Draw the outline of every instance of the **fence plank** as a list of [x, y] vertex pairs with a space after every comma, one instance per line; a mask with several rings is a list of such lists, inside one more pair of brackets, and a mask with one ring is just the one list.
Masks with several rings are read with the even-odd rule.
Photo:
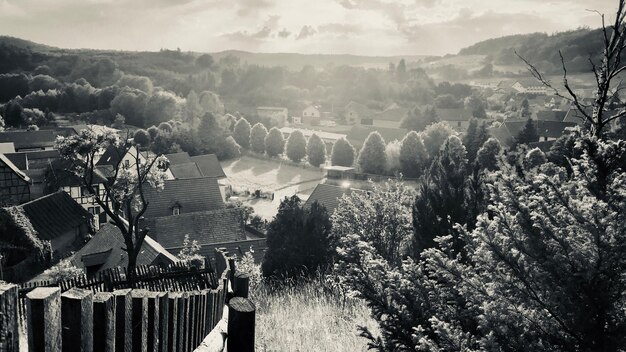
[[61, 351], [62, 344], [61, 339], [61, 303], [60, 296], [61, 292], [59, 288], [45, 288], [36, 288], [26, 295], [27, 304], [28, 346], [29, 352], [54, 352]]
[[233, 292], [235, 297], [241, 297], [248, 298], [249, 284], [249, 278], [248, 274], [241, 272], [237, 272], [234, 277], [234, 283], [233, 288], [234, 292]]
[[178, 318], [179, 314], [178, 309], [178, 301], [181, 294], [176, 292], [168, 294], [168, 320], [167, 343], [167, 351], [176, 352], [178, 351], [178, 346], [177, 342], [178, 334]]
[[159, 292], [157, 295], [158, 308], [159, 312], [158, 335], [158, 340], [156, 352], [168, 352], [168, 337], [169, 305], [168, 292]]
[[0, 348], [1, 351], [17, 352], [19, 348], [19, 326], [18, 322], [19, 292], [18, 286], [12, 284], [2, 283], [0, 286]]
[[249, 299], [240, 297], [234, 297], [229, 301], [228, 308], [228, 351], [249, 352], [254, 352], [255, 348], [254, 344], [255, 330], [255, 313], [256, 309], [254, 304]]
[[157, 292], [151, 292], [146, 292], [147, 306], [147, 351], [158, 351], [160, 313], [159, 309], [158, 294]]
[[148, 322], [148, 301], [146, 295], [147, 291], [140, 289], [135, 289], [131, 291], [132, 303], [132, 317], [131, 321], [132, 327], [132, 352], [147, 352], [148, 350], [147, 342]]
[[99, 292], [94, 295], [93, 304], [93, 327], [94, 331], [93, 348], [94, 352], [115, 352], [116, 315], [115, 302], [115, 297], [112, 293], [106, 292]]
[[131, 289], [114, 290], [113, 294], [115, 298], [115, 339], [116, 351], [125, 352], [132, 352], [132, 331], [131, 326], [132, 310]]
[[72, 352], [78, 349], [83, 352], [93, 352], [93, 293], [89, 290], [77, 288], [73, 288], [61, 294], [62, 343], [64, 352]]
[[177, 342], [177, 348], [179, 352], [186, 352], [186, 345], [185, 332], [187, 327], [188, 297], [188, 293], [184, 292], [179, 296], [178, 303], [178, 318], [177, 323], [178, 327]]

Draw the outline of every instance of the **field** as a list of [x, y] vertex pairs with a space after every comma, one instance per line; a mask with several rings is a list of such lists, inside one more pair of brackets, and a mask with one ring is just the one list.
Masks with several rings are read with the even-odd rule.
[[223, 162], [222, 166], [227, 177], [234, 190], [238, 192], [259, 190], [263, 192], [274, 193], [274, 200], [264, 199], [246, 199], [242, 196], [240, 200], [254, 208], [255, 213], [269, 220], [276, 214], [280, 200], [285, 197], [297, 194], [304, 200], [308, 197], [317, 184], [321, 183], [324, 176], [323, 172], [317, 169], [303, 168], [278, 160], [268, 160], [246, 156], [237, 159]]
[[252, 297], [257, 307], [256, 334], [257, 351], [267, 352], [282, 351], [298, 352], [313, 351], [367, 351], [367, 339], [358, 336], [357, 325], [366, 326], [373, 332], [377, 332], [376, 323], [369, 315], [369, 311], [363, 302], [353, 299], [343, 300], [332, 294], [325, 292], [317, 284], [311, 283], [299, 288], [288, 289], [275, 293], [262, 292]]

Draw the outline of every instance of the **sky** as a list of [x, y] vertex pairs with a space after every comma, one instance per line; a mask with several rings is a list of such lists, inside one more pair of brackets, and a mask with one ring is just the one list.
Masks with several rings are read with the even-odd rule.
[[550, 33], [575, 29], [582, 26], [598, 27], [602, 24], [599, 15], [591, 10], [607, 13], [607, 21], [615, 11], [617, 0], [0, 0], [0, 35], [8, 35], [63, 48], [81, 48], [156, 51], [162, 48], [201, 52], [216, 52], [226, 50], [242, 50], [256, 52], [284, 52], [389, 56], [402, 55], [434, 55], [455, 54], [462, 48], [485, 39], [520, 33], [545, 32]]

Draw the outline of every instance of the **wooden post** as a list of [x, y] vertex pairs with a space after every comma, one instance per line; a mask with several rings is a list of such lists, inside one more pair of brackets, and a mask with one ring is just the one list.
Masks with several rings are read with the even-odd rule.
[[240, 297], [234, 297], [229, 301], [228, 318], [228, 351], [249, 352], [254, 352], [255, 348], [254, 342], [255, 332], [255, 306], [249, 299]]
[[248, 274], [242, 272], [238, 272], [235, 274], [234, 281], [234, 289], [233, 287], [235, 297], [239, 297], [248, 298], [249, 288], [249, 278]]
[[147, 291], [145, 294], [147, 301], [147, 351], [158, 351], [159, 333], [159, 329], [160, 315], [158, 297], [158, 292], [151, 291]]
[[1, 283], [0, 288], [0, 351], [18, 352], [19, 347], [19, 338], [18, 309], [18, 286], [6, 283]]
[[178, 301], [181, 293], [173, 292], [168, 294], [168, 317], [167, 346], [167, 351], [175, 352], [180, 351], [176, 348], [178, 347], [177, 341], [178, 333]]
[[131, 326], [132, 312], [132, 308], [131, 289], [114, 290], [113, 294], [115, 298], [115, 339], [116, 351], [125, 352], [132, 352], [132, 330]]
[[93, 352], [115, 352], [115, 346], [116, 320], [115, 298], [111, 292], [99, 292], [94, 295], [93, 302]]
[[178, 318], [177, 323], [178, 327], [177, 346], [178, 344], [177, 350], [180, 352], [186, 352], [186, 330], [188, 327], [188, 297], [189, 297], [187, 292], [183, 292], [178, 300]]
[[147, 352], [148, 350], [147, 346], [148, 316], [148, 302], [146, 292], [145, 290], [137, 289], [131, 291], [132, 303], [132, 317], [131, 321], [132, 327], [132, 352]]
[[157, 297], [159, 314], [158, 333], [158, 337], [157, 352], [168, 352], [168, 338], [169, 334], [168, 330], [169, 318], [169, 301], [167, 292], [158, 292]]
[[39, 287], [26, 294], [27, 304], [28, 348], [30, 352], [56, 352], [61, 351], [62, 342], [61, 335], [61, 309], [60, 288], [56, 287]]
[[63, 351], [68, 352], [79, 350], [83, 352], [93, 352], [93, 293], [89, 290], [77, 288], [73, 288], [61, 294], [62, 339]]

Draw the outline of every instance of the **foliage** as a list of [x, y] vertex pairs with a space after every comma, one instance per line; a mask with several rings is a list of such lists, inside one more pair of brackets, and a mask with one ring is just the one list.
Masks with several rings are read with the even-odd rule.
[[438, 120], [437, 114], [435, 109], [431, 106], [427, 106], [423, 112], [417, 105], [410, 110], [408, 112], [406, 116], [402, 119], [400, 127], [413, 131], [419, 132], [425, 129], [429, 125], [437, 122]]
[[283, 135], [281, 131], [277, 127], [272, 127], [269, 132], [265, 138], [265, 147], [267, 155], [271, 157], [275, 157], [283, 154], [285, 143]]
[[51, 260], [52, 251], [49, 242], [40, 239], [37, 232], [21, 207], [8, 207], [4, 208], [0, 208], [0, 231], [3, 235], [0, 241], [0, 252], [2, 259], [4, 265], [13, 265], [32, 255], [36, 260], [45, 263]]
[[422, 139], [414, 130], [405, 136], [401, 143], [399, 158], [400, 168], [404, 176], [411, 178], [415, 178], [421, 175], [423, 170], [427, 165], [428, 156]]
[[480, 168], [485, 169], [489, 171], [495, 171], [502, 152], [502, 148], [498, 140], [492, 137], [487, 140], [478, 151], [476, 158], [476, 162]]
[[252, 128], [250, 134], [250, 146], [251, 150], [257, 153], [261, 154], [265, 154], [265, 139], [268, 133], [268, 132], [264, 125], [260, 123], [256, 123]]
[[331, 164], [333, 165], [350, 167], [353, 166], [355, 157], [355, 150], [353, 146], [346, 139], [342, 137], [335, 142], [332, 149], [331, 154]]
[[477, 152], [486, 141], [489, 137], [489, 133], [487, 127], [487, 122], [480, 122], [476, 119], [471, 119], [468, 128], [463, 138], [463, 143], [466, 148], [468, 161], [471, 163], [475, 160]]
[[246, 149], [250, 148], [250, 138], [251, 126], [249, 122], [244, 118], [240, 118], [235, 125], [233, 136], [239, 145]]
[[401, 146], [401, 141], [395, 140], [388, 143], [385, 148], [386, 162], [385, 168], [385, 172], [390, 175], [395, 175], [401, 168], [400, 158]]
[[54, 283], [59, 283], [63, 281], [75, 278], [79, 276], [84, 275], [84, 270], [73, 265], [70, 259], [65, 259], [48, 269], [44, 271], [41, 275], [45, 276], [49, 280]]
[[380, 134], [376, 131], [370, 133], [366, 139], [358, 157], [357, 163], [361, 171], [365, 173], [376, 174], [383, 174], [386, 162], [385, 147], [385, 142]]
[[149, 132], [143, 129], [138, 129], [140, 130], [135, 131], [133, 138], [135, 143], [140, 146], [145, 147], [149, 146], [151, 142], [151, 136]]
[[297, 130], [291, 133], [288, 138], [286, 144], [285, 148], [287, 157], [291, 160], [295, 162], [300, 162], [307, 154], [307, 142], [304, 136], [301, 131]]
[[308, 161], [312, 166], [318, 167], [326, 162], [326, 145], [316, 133], [312, 134], [307, 143], [306, 149]]
[[437, 156], [441, 147], [449, 137], [457, 134], [450, 125], [445, 122], [437, 122], [439, 123], [432, 124], [426, 127], [426, 128], [421, 134], [424, 145], [428, 153], [429, 158], [433, 158]]
[[539, 141], [539, 137], [536, 125], [533, 120], [529, 118], [524, 126], [517, 136], [516, 136], [514, 141], [516, 145], [524, 144], [528, 145], [530, 143]]
[[203, 261], [204, 257], [199, 254], [201, 247], [197, 240], [191, 240], [189, 234], [185, 234], [184, 239], [182, 244], [182, 248], [179, 252], [177, 256], [179, 260], [189, 262], [199, 261]]
[[547, 161], [546, 155], [538, 148], [533, 148], [526, 153], [524, 160], [524, 164], [525, 168], [529, 170], [540, 166], [546, 163]]
[[236, 268], [237, 272], [241, 272], [247, 274], [249, 279], [249, 292], [254, 294], [257, 290], [263, 279], [260, 265], [255, 263], [255, 260], [251, 252], [247, 251], [243, 256], [239, 257], [236, 263]]
[[262, 266], [263, 276], [275, 278], [296, 278], [301, 275], [309, 275], [324, 267], [330, 263], [334, 250], [333, 242], [330, 234], [331, 224], [325, 208], [315, 201], [310, 208], [302, 207], [300, 199], [295, 195], [281, 201], [277, 214], [269, 225], [267, 233], [267, 247]]

